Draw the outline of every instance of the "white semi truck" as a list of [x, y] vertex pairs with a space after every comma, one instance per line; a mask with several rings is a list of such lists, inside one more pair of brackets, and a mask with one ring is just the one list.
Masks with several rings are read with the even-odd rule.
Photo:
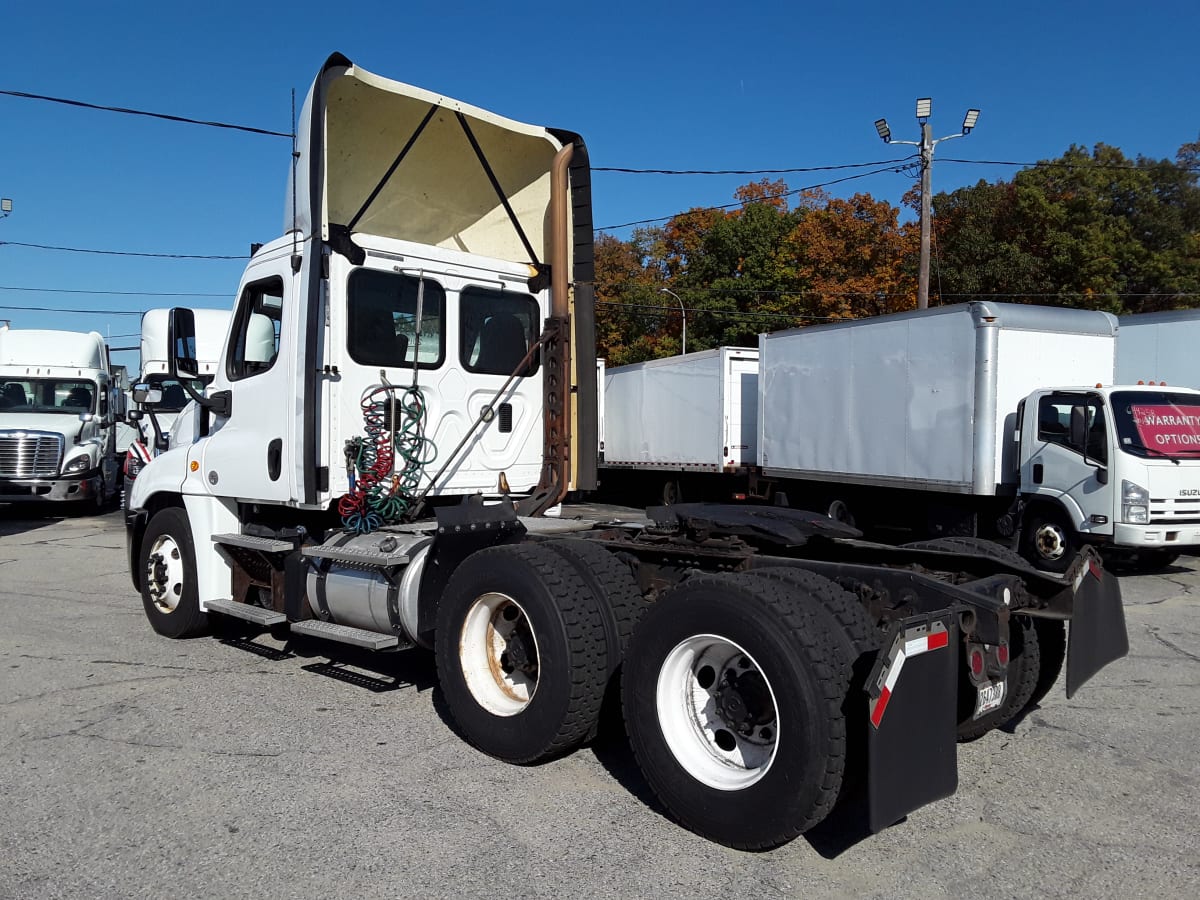
[[[142, 316], [140, 345], [141, 371], [137, 385], [142, 396], [154, 398], [133, 403], [137, 410], [130, 416], [134, 421], [147, 420], [150, 434], [141, 434], [143, 449], [134, 448], [130, 458], [139, 464], [146, 456], [167, 449], [170, 433], [177, 419], [191, 400], [183, 385], [168, 373], [168, 328], [169, 308], [147, 310]], [[195, 309], [193, 313], [196, 331], [196, 356], [199, 376], [191, 381], [194, 389], [201, 390], [212, 381], [228, 331], [231, 314], [229, 310]], [[136, 469], [130, 474], [128, 460], [125, 474], [132, 479], [137, 475]]]
[[101, 334], [50, 330], [20, 329], [0, 327], [0, 502], [47, 502], [73, 501], [90, 509], [102, 509], [120, 489], [120, 459], [116, 449], [116, 421], [123, 413], [123, 397], [113, 378], [107, 347]]
[[[1200, 485], [1200, 393], [1157, 385], [1113, 385], [1118, 331], [1114, 317], [1101, 312], [983, 302], [761, 335], [759, 351], [723, 349], [721, 355], [742, 357], [741, 368], [718, 377], [714, 351], [607, 370], [608, 464], [659, 479], [665, 503], [677, 497], [749, 495], [764, 500], [783, 492], [789, 502], [880, 533], [915, 536], [1016, 538], [1021, 553], [1036, 566], [1064, 572], [1084, 542], [1145, 569], [1161, 568], [1200, 541]], [[748, 429], [743, 408], [758, 412]], [[756, 399], [730, 405], [739, 393]]]
[[[498, 759], [527, 764], [567, 752], [595, 734], [605, 693], [616, 685], [635, 758], [666, 809], [687, 827], [732, 847], [767, 848], [784, 842], [859, 801], [875, 830], [956, 789], [955, 735], [979, 733], [1018, 715], [1057, 679], [1065, 651], [1068, 694], [1128, 650], [1119, 587], [1086, 548], [1061, 577], [966, 542], [909, 550], [868, 543], [848, 527], [798, 510], [700, 505], [653, 509], [647, 522], [544, 515], [572, 491], [593, 488], [597, 455], [590, 171], [585, 143], [573, 132], [523, 124], [433, 93], [373, 75], [334, 54], [314, 82], [300, 115], [285, 234], [253, 255], [242, 278], [227, 344], [205, 397], [196, 438], [151, 460], [135, 484], [126, 518], [131, 576], [152, 628], [167, 637], [195, 636], [220, 619], [380, 654], [430, 648], [449, 711], [467, 740]], [[181, 309], [170, 316], [171, 375], [196, 376], [194, 316]]]

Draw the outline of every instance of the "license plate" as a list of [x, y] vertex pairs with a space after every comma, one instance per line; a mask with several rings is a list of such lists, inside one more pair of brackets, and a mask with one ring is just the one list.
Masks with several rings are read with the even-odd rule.
[[974, 719], [978, 719], [985, 714], [998, 708], [1004, 702], [1006, 681], [987, 683], [978, 688], [977, 702], [974, 714]]

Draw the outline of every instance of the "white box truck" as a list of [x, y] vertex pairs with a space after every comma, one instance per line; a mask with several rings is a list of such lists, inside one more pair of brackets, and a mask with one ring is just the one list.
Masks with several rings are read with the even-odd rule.
[[[605, 375], [604, 400], [605, 444], [601, 480], [623, 482], [627, 491], [646, 485], [665, 505], [720, 493], [720, 483], [736, 484], [756, 462], [757, 392], [758, 349], [725, 347], [609, 369]], [[695, 476], [728, 476], [719, 481]]]
[[101, 334], [50, 330], [20, 330], [2, 326], [0, 330], [0, 502], [47, 502], [74, 501], [99, 510], [120, 490], [120, 459], [116, 449], [116, 422], [123, 410], [122, 395], [113, 378], [107, 348]]
[[1117, 381], [1123, 384], [1158, 382], [1174, 387], [1200, 388], [1200, 317], [1200, 309], [1190, 309], [1120, 316], [1117, 343]]
[[[299, 116], [287, 233], [252, 255], [242, 279], [227, 342], [202, 406], [197, 437], [152, 459], [134, 483], [126, 518], [131, 576], [151, 627], [172, 639], [200, 634], [213, 619], [231, 618], [298, 638], [386, 653], [430, 648], [446, 706], [465, 738], [495, 758], [527, 764], [564, 754], [596, 734], [602, 702], [620, 668], [620, 699], [635, 759], [665, 808], [690, 829], [731, 846], [762, 849], [784, 843], [823, 820], [837, 804], [865, 798], [866, 823], [877, 830], [956, 789], [956, 738], [1009, 722], [1055, 682], [1065, 649], [1068, 693], [1128, 651], [1119, 586], [1086, 548], [1062, 576], [962, 547], [911, 551], [859, 541], [857, 532], [805, 511], [698, 504], [655, 509], [652, 524], [615, 522], [596, 513], [545, 519], [569, 491], [594, 488], [597, 443], [592, 228], [588, 150], [577, 133], [523, 123], [367, 72], [335, 53], [319, 72]], [[184, 308], [169, 316], [170, 374], [196, 377], [195, 318]]]
[[1019, 535], [1023, 555], [1040, 566], [1064, 571], [1081, 543], [1134, 554], [1130, 560], [1146, 568], [1162, 567], [1183, 550], [1200, 546], [1200, 394], [1183, 389], [1114, 385], [1116, 318], [1101, 312], [983, 302], [781, 332], [760, 336], [759, 462], [763, 476], [807, 505], [815, 503], [839, 519], [874, 526], [917, 527], [939, 535]]

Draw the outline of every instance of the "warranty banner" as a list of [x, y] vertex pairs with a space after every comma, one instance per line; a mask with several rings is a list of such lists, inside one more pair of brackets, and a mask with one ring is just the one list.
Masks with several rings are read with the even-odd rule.
[[1200, 409], [1189, 407], [1185, 410], [1173, 405], [1133, 405], [1132, 412], [1138, 434], [1144, 446], [1165, 451], [1186, 451], [1200, 452]]

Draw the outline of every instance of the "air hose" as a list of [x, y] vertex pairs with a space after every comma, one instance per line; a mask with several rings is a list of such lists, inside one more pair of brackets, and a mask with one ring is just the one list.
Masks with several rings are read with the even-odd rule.
[[397, 398], [397, 388], [385, 380], [383, 384], [366, 389], [360, 400], [364, 423], [364, 435], [347, 441], [344, 447], [350, 491], [339, 500], [338, 510], [346, 531], [363, 534], [372, 532], [384, 525], [399, 522], [412, 505], [426, 466], [433, 462], [437, 453], [434, 443], [425, 436], [426, 404], [423, 392], [416, 384], [404, 389]]

